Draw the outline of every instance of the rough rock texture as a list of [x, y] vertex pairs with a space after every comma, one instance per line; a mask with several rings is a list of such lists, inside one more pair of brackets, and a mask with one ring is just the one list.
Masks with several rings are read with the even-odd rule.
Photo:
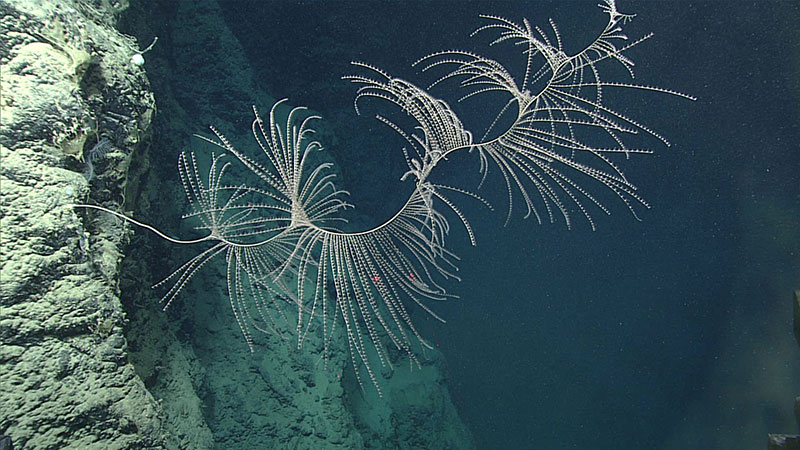
[[[443, 356], [437, 350], [429, 350], [420, 367], [410, 366], [406, 360], [394, 361], [394, 372], [384, 373], [382, 382], [383, 398], [379, 399], [373, 393], [363, 393], [357, 390], [357, 383], [349, 382], [348, 407], [355, 419], [357, 428], [370, 448], [427, 449], [466, 449], [476, 447], [471, 434], [459, 417], [453, 403], [446, 385], [446, 368]], [[347, 382], [353, 377], [346, 377]]]
[[[155, 106], [142, 68], [128, 64], [136, 44], [114, 30], [115, 16], [126, 6], [120, 2], [31, 1], [0, 1], [0, 61], [2, 65], [0, 142], [2, 205], [0, 216], [2, 258], [0, 313], [0, 433], [12, 436], [16, 448], [163, 448], [166, 444], [158, 404], [147, 391], [127, 358], [127, 344], [121, 328], [125, 319], [118, 296], [117, 277], [127, 227], [108, 216], [87, 220], [83, 211], [75, 211], [67, 204], [88, 201], [112, 206], [121, 204], [130, 157], [145, 140]], [[95, 159], [92, 179], [87, 181], [84, 155], [103, 139], [108, 147]]]

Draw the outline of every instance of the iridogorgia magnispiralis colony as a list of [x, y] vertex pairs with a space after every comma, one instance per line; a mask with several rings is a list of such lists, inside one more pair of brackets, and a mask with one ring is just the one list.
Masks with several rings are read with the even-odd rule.
[[[194, 220], [207, 235], [195, 240], [173, 239], [153, 227], [102, 207], [84, 204], [72, 206], [101, 210], [148, 229], [175, 244], [211, 244], [156, 285], [165, 289], [162, 301], [166, 309], [204, 265], [219, 255], [227, 262], [227, 286], [231, 308], [247, 344], [253, 350], [252, 330], [276, 332], [289, 320], [299, 347], [312, 329], [322, 331], [326, 357], [336, 327], [343, 327], [358, 382], [368, 378], [380, 394], [380, 384], [374, 366], [392, 367], [387, 346], [404, 353], [412, 366], [419, 364], [420, 353], [430, 346], [411, 322], [411, 309], [420, 309], [441, 321], [429, 304], [454, 297], [444, 288], [450, 278], [457, 280], [457, 256], [444, 246], [453, 220], [461, 225], [474, 246], [477, 241], [467, 217], [457, 204], [467, 198], [489, 205], [482, 197], [464, 187], [436, 184], [430, 176], [456, 152], [468, 152], [478, 159], [481, 176], [496, 170], [507, 187], [507, 221], [516, 210], [540, 223], [562, 221], [570, 228], [578, 217], [595, 229], [594, 215], [611, 213], [610, 198], [634, 215], [648, 205], [622, 171], [622, 163], [652, 150], [629, 145], [632, 136], [646, 134], [668, 147], [666, 139], [642, 123], [607, 106], [605, 99], [622, 90], [650, 91], [694, 100], [690, 95], [632, 82], [634, 63], [625, 52], [650, 38], [650, 34], [632, 41], [622, 29], [634, 16], [618, 12], [614, 0], [604, 0], [599, 6], [609, 19], [603, 31], [574, 55], [564, 52], [560, 32], [552, 20], [543, 28], [486, 14], [472, 35], [490, 35], [490, 46], [510, 45], [519, 50], [521, 70], [514, 74], [498, 61], [467, 51], [441, 51], [421, 58], [412, 65], [434, 81], [424, 88], [365, 63], [353, 62], [358, 74], [343, 77], [357, 86], [354, 105], [358, 114], [367, 102], [398, 109], [411, 125], [377, 114], [377, 119], [402, 137], [407, 144], [402, 151], [409, 169], [398, 182], [413, 183], [413, 191], [405, 203], [390, 219], [371, 229], [358, 232], [341, 232], [342, 211], [352, 206], [344, 200], [347, 193], [336, 185], [330, 163], [313, 164], [323, 145], [314, 138], [315, 117], [298, 107], [283, 115], [277, 113], [284, 100], [277, 102], [264, 117], [253, 107], [252, 136], [263, 154], [248, 157], [212, 127], [213, 137], [201, 138], [221, 148], [205, 168], [192, 153], [179, 155], [178, 168], [189, 205], [185, 218]], [[489, 96], [503, 99], [488, 116], [485, 130], [467, 130], [450, 103], [431, 94], [451, 86], [462, 90], [449, 100], [467, 103]], [[260, 180], [256, 185], [227, 180], [226, 171], [236, 160]], [[626, 75], [627, 81], [608, 81], [601, 76], [607, 65]]]

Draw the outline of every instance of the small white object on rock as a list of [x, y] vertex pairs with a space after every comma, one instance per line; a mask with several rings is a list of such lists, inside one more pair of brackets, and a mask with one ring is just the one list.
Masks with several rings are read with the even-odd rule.
[[155, 36], [151, 44], [145, 49], [137, 53], [133, 54], [130, 60], [131, 63], [137, 66], [143, 66], [145, 62], [143, 54], [152, 49], [158, 40], [158, 36]]
[[130, 62], [135, 65], [137, 66], [141, 66], [143, 65], [145, 61], [143, 55], [140, 53], [136, 53], [131, 57]]

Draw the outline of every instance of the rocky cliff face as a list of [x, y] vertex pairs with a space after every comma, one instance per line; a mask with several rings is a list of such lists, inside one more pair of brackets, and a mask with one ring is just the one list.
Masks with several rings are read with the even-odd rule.
[[[89, 217], [67, 205], [92, 200], [118, 209], [122, 203], [130, 157], [146, 142], [155, 104], [143, 70], [128, 61], [138, 50], [135, 41], [115, 31], [115, 19], [123, 6], [44, 0], [0, 2], [2, 83], [0, 137], [2, 208], [1, 224], [2, 270], [0, 310], [0, 433], [11, 435], [19, 448], [160, 448], [166, 443], [157, 402], [146, 389], [129, 362], [123, 328], [124, 316], [119, 298], [118, 269], [128, 227], [109, 217]], [[87, 168], [87, 155], [95, 148], [92, 173]]]

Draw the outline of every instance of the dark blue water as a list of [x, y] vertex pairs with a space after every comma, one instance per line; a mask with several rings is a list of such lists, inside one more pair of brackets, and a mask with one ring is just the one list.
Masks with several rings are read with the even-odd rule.
[[[449, 322], [423, 327], [446, 357], [451, 371], [450, 388], [461, 414], [474, 433], [479, 448], [603, 449], [636, 448], [690, 449], [763, 447], [768, 432], [797, 432], [792, 413], [794, 395], [800, 393], [800, 363], [791, 330], [791, 293], [800, 287], [800, 43], [800, 6], [795, 2], [619, 2], [619, 10], [639, 14], [626, 28], [631, 38], [654, 32], [655, 37], [631, 51], [638, 83], [673, 89], [696, 96], [697, 102], [652, 93], [611, 90], [606, 94], [615, 107], [668, 137], [671, 148], [647, 141], [657, 154], [633, 158], [624, 170], [653, 208], [640, 210], [640, 222], [628, 214], [624, 205], [615, 203], [611, 217], [598, 217], [597, 232], [580, 222], [570, 231], [562, 223], [538, 225], [517, 212], [505, 228], [505, 189], [500, 179], [491, 179], [481, 191], [498, 209], [492, 213], [465, 199], [462, 205], [476, 231], [478, 247], [471, 247], [462, 231], [452, 232], [451, 248], [462, 257], [460, 284], [451, 287], [462, 298], [437, 309]], [[408, 65], [421, 56], [443, 49], [464, 48], [500, 58], [519, 57], [508, 49], [487, 50], [481, 41], [466, 37], [479, 24], [478, 13], [494, 14], [547, 27], [549, 17], [557, 23], [567, 50], [579, 48], [605, 25], [605, 17], [593, 2], [389, 2], [277, 3], [222, 1], [227, 21], [242, 42], [265, 90], [323, 113], [338, 139], [329, 147], [341, 164], [344, 182], [360, 209], [379, 221], [393, 214], [409, 194], [397, 180], [407, 168], [392, 135], [372, 119], [352, 117], [353, 86], [338, 78], [351, 73], [350, 60], [366, 61], [409, 80], [420, 75]], [[441, 174], [445, 182], [473, 189], [478, 160], [467, 155]], [[480, 117], [480, 104], [463, 105], [465, 117]]]

